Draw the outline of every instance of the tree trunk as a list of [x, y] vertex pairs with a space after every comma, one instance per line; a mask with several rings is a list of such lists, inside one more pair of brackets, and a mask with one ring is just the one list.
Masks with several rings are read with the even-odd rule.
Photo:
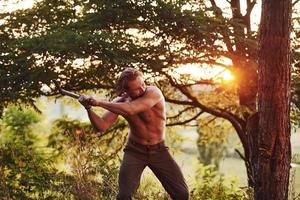
[[258, 126], [259, 121], [258, 116], [258, 112], [255, 113], [248, 117], [247, 121], [246, 130], [247, 139], [248, 143], [247, 147], [247, 151], [245, 151], [246, 162], [246, 166], [248, 179], [248, 186], [254, 188], [255, 182], [255, 169], [257, 169], [257, 167], [258, 161], [257, 163], [258, 155], [257, 151], [258, 149], [258, 131], [259, 133]]
[[291, 0], [266, 0], [262, 2], [262, 13], [260, 27], [260, 35], [258, 57], [259, 74], [258, 87], [258, 109], [259, 119], [258, 154], [257, 165], [254, 165], [255, 169], [255, 182], [254, 191], [256, 200], [287, 200], [288, 196], [289, 174], [291, 158], [290, 133], [290, 80], [290, 34], [291, 12]]

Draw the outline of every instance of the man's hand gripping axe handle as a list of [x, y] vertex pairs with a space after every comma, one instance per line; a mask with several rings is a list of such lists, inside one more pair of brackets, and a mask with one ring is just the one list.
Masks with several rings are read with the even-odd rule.
[[55, 86], [62, 95], [65, 95], [78, 99], [80, 95], [69, 91], [65, 90], [61, 88], [59, 82], [55, 80], [53, 80], [53, 81], [55, 85]]

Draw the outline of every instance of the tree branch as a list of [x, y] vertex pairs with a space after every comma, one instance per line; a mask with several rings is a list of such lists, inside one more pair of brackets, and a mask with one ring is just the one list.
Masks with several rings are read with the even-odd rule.
[[165, 126], [171, 126], [184, 125], [196, 119], [202, 114], [205, 112], [203, 111], [200, 112], [196, 114], [196, 115], [191, 118], [184, 121], [174, 123], [170, 123]]
[[[236, 131], [239, 137], [243, 144], [246, 144], [247, 140], [244, 130], [244, 129], [238, 118], [232, 114], [225, 111], [222, 112], [208, 107], [200, 103], [197, 98], [190, 94], [184, 86], [177, 84], [175, 80], [169, 75], [164, 72], [162, 72], [169, 80], [172, 86], [176, 88], [190, 100], [192, 101], [183, 101], [190, 105], [194, 105], [194, 106], [199, 108], [203, 111], [201, 112], [206, 112], [215, 116], [218, 117], [226, 119], [231, 122], [232, 125]], [[177, 101], [173, 101], [174, 103]]]
[[[222, 34], [224, 38], [224, 41], [228, 50], [231, 52], [235, 51], [233, 50], [233, 46], [231, 42], [229, 37], [228, 32], [224, 32], [224, 34]], [[223, 19], [222, 12], [221, 8], [217, 6], [215, 0], [210, 0], [212, 6], [214, 9], [215, 7], [214, 12], [216, 16], [216, 17], [221, 18]]]
[[250, 16], [255, 4], [256, 4], [256, 0], [253, 0], [252, 2], [249, 0], [247, 0], [247, 11], [245, 15], [246, 16]]
[[213, 117], [213, 118], [203, 125], [203, 126], [207, 126], [208, 125], [216, 119], [217, 119], [217, 117]]
[[189, 107], [188, 107], [180, 111], [178, 111], [179, 114], [172, 116], [166, 118], [171, 119], [177, 118], [183, 114], [185, 112], [189, 110], [193, 109], [195, 108], [191, 106]]
[[165, 97], [165, 100], [170, 103], [181, 105], [186, 105], [195, 106], [193, 102], [191, 101], [185, 101], [181, 100], [171, 99], [167, 97]]
[[235, 150], [241, 158], [242, 159], [245, 161], [246, 161], [245, 155], [244, 157], [241, 152], [237, 149], [235, 149]]
[[296, 0], [292, 3], [292, 7], [294, 7], [300, 0]]
[[251, 0], [247, 0], [247, 10], [245, 15], [244, 16], [244, 20], [246, 24], [247, 32], [248, 35], [251, 31], [250, 16], [255, 4], [256, 4], [256, 0], [253, 0], [251, 3]]

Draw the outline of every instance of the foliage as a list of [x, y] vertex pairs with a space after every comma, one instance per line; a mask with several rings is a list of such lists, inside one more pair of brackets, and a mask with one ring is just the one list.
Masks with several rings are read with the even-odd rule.
[[200, 164], [198, 167], [196, 178], [197, 183], [194, 187], [191, 192], [191, 199], [196, 200], [250, 200], [254, 199], [252, 195], [252, 190], [248, 188], [236, 188], [234, 182], [232, 181], [229, 182], [230, 186], [226, 186], [225, 177], [217, 172], [215, 166], [205, 166]]
[[[62, 119], [55, 122], [55, 127], [49, 137], [49, 139], [42, 137], [33, 131], [39, 121], [39, 116], [34, 112], [30, 110], [22, 110], [14, 107], [7, 110], [4, 116], [0, 136], [0, 169], [1, 174], [0, 183], [0, 196], [5, 199], [101, 199], [111, 197], [111, 199], [115, 198], [117, 191], [118, 158], [112, 158], [120, 151], [118, 144], [122, 146], [124, 135], [113, 133], [114, 129], [109, 130], [110, 134], [100, 137], [96, 135], [92, 128], [88, 125], [75, 120]], [[45, 145], [48, 139], [48, 146]]]
[[297, 94], [300, 94], [300, 75], [299, 77], [300, 69], [300, 63], [299, 63], [293, 67], [292, 70], [292, 77], [293, 83], [292, 81], [293, 86], [291, 92], [292, 103], [291, 104], [291, 121], [293, 125], [293, 129], [294, 127], [296, 129], [300, 127], [300, 116], [298, 115], [300, 106], [300, 95]]
[[163, 200], [168, 200], [172, 199], [170, 197], [163, 188], [161, 184], [156, 180], [155, 181], [153, 176], [147, 176], [143, 175], [142, 177], [141, 184], [134, 196], [133, 198], [137, 200], [141, 199], [154, 200], [160, 199]]
[[32, 126], [38, 122], [38, 117], [34, 112], [27, 110], [21, 111], [16, 108], [9, 108], [5, 113], [2, 124], [2, 129], [0, 133], [0, 169], [1, 173], [0, 184], [0, 196], [4, 199], [59, 199], [63, 196], [64, 192], [61, 188], [61, 186], [68, 177], [56, 170], [52, 164], [53, 160], [51, 156], [47, 154], [47, 148], [44, 146], [38, 146], [40, 138], [32, 131]]
[[291, 168], [290, 173], [289, 188], [288, 195], [288, 199], [291, 200], [299, 200], [300, 198], [300, 193], [297, 193], [296, 188], [295, 178], [296, 170], [295, 168]]
[[230, 132], [233, 132], [231, 125], [227, 123], [224, 120], [213, 117], [200, 117], [198, 121], [198, 126], [197, 130], [199, 137], [198, 135], [197, 145], [199, 153], [199, 161], [205, 165], [214, 165], [218, 170], [220, 161], [226, 154], [226, 150], [227, 150], [225, 145], [229, 136]]
[[[34, 106], [34, 98], [46, 94], [39, 89], [45, 84], [50, 85], [51, 79], [61, 79], [67, 89], [75, 90], [92, 89], [106, 89], [113, 91], [116, 77], [123, 68], [129, 66], [139, 67], [143, 71], [148, 73], [149, 81], [155, 81], [164, 91], [168, 100], [172, 99], [179, 100], [187, 98], [193, 101], [193, 106], [218, 116], [220, 112], [246, 117], [253, 112], [253, 108], [243, 108], [241, 101], [243, 95], [255, 97], [256, 93], [255, 87], [256, 79], [250, 72], [256, 72], [256, 45], [257, 32], [250, 27], [252, 9], [257, 6], [255, 0], [247, 3], [247, 13], [243, 16], [237, 2], [230, 4], [225, 3], [228, 7], [223, 10], [215, 4], [214, 0], [209, 2], [189, 0], [164, 1], [156, 0], [73, 1], [61, 0], [43, 0], [36, 3], [32, 8], [24, 10], [18, 10], [12, 13], [1, 13], [0, 17], [3, 21], [0, 27], [1, 84], [3, 88], [0, 98], [1, 106], [5, 107], [10, 102], [16, 103], [24, 102]], [[223, 67], [236, 75], [235, 87], [229, 90], [223, 88], [223, 83], [217, 85], [209, 80], [197, 80], [180, 78], [176, 85], [169, 82], [178, 76], [174, 71], [179, 65], [195, 63], [202, 69], [216, 65]], [[216, 101], [208, 101], [196, 100], [179, 92], [174, 93], [170, 92], [184, 87], [190, 89], [189, 93], [193, 96], [198, 96], [190, 85], [211, 85], [215, 93], [210, 94]], [[297, 63], [299, 59], [298, 46], [298, 37], [293, 37], [293, 63]], [[221, 102], [228, 97], [236, 99], [220, 106], [214, 102]], [[298, 105], [297, 88], [292, 98], [296, 106]], [[225, 58], [231, 60], [233, 64], [226, 64], [221, 60]], [[58, 92], [52, 91], [46, 95], [52, 95]], [[299, 34], [295, 28], [294, 36]], [[294, 87], [298, 88], [296, 78]], [[226, 114], [223, 118], [231, 120]], [[295, 17], [294, 24], [299, 21]], [[81, 60], [83, 64], [75, 63]], [[251, 94], [241, 94], [242, 92]], [[295, 113], [299, 111], [294, 109]]]
[[[93, 130], [89, 124], [66, 118], [59, 119], [55, 121], [51, 133], [48, 138], [48, 146], [43, 145], [47, 138], [37, 134], [34, 130], [40, 118], [35, 112], [26, 109], [20, 110], [13, 107], [7, 109], [3, 118], [0, 136], [0, 165], [1, 169], [0, 184], [1, 189], [0, 192], [2, 199], [78, 199], [82, 200], [99, 199], [115, 199], [118, 189], [117, 182], [119, 167], [119, 152], [124, 143], [123, 136], [119, 131], [116, 135], [113, 130], [108, 130], [109, 134], [104, 133], [101, 137]], [[197, 179], [202, 186], [198, 185], [193, 189], [193, 193], [191, 199], [197, 199], [199, 194], [211, 194], [219, 191], [219, 195], [215, 195], [216, 199], [222, 195], [226, 197], [239, 195], [236, 191], [231, 188], [220, 187], [221, 179], [213, 185], [208, 185], [216, 176], [213, 174], [207, 175], [212, 172], [206, 169], [205, 176], [198, 176]], [[157, 188], [156, 184], [151, 177], [143, 178], [140, 188], [134, 196], [134, 199], [171, 199], [161, 187]]]
[[[163, 69], [170, 71], [182, 64], [189, 63], [207, 64], [211, 65], [218, 64], [237, 74], [242, 75], [235, 67], [219, 62], [218, 58], [225, 57], [235, 60], [235, 56], [243, 57], [245, 52], [239, 52], [239, 44], [248, 50], [249, 55], [247, 59], [254, 59], [256, 47], [256, 31], [248, 30], [247, 36], [238, 32], [247, 26], [235, 16], [231, 18], [223, 14], [216, 5], [209, 5], [203, 1], [183, 0], [170, 1], [140, 0], [89, 1], [43, 0], [36, 3], [33, 8], [18, 10], [12, 13], [1, 13], [0, 17], [4, 20], [0, 27], [2, 77], [1, 84], [4, 88], [1, 102], [16, 102], [19, 98], [22, 102], [33, 103], [33, 98], [43, 94], [40, 90], [43, 83], [50, 84], [50, 80], [58, 78], [64, 80], [69, 88], [75, 90], [97, 88], [112, 89], [115, 82], [115, 76], [126, 66], [140, 66], [144, 71], [152, 72], [155, 77]], [[83, 59], [84, 66], [77, 65], [72, 62], [78, 59]], [[223, 12], [240, 12], [229, 8]], [[298, 61], [297, 52], [293, 51], [295, 55], [294, 63]], [[232, 38], [232, 42], [227, 42], [228, 38]], [[236, 51], [230, 49], [238, 46]], [[295, 41], [294, 46], [298, 47]], [[293, 38], [297, 41], [297, 37]]]
[[[82, 123], [77, 120], [72, 120], [65, 118], [55, 120], [53, 130], [49, 140], [49, 146], [55, 148], [58, 160], [60, 160], [61, 166], [67, 166], [66, 171], [71, 174], [74, 179], [70, 188], [67, 188], [75, 199], [104, 199], [102, 198], [109, 199], [115, 197], [117, 193], [117, 175], [119, 159], [118, 158], [118, 154], [124, 143], [125, 142], [126, 134], [122, 134], [121, 128], [117, 129], [112, 129], [100, 137], [91, 127], [88, 123]], [[124, 122], [119, 122], [116, 126], [124, 126]]]
[[49, 146], [54, 147], [59, 150], [60, 149], [69, 150], [67, 149], [74, 147], [79, 148], [88, 148], [91, 152], [92, 150], [96, 153], [100, 153], [100, 156], [105, 160], [111, 159], [113, 155], [114, 157], [119, 152], [125, 142], [127, 134], [127, 128], [124, 120], [119, 118], [115, 124], [110, 129], [103, 133], [97, 133], [92, 127], [89, 123], [83, 123], [78, 120], [74, 120], [64, 117], [53, 122], [52, 134], [49, 137]]

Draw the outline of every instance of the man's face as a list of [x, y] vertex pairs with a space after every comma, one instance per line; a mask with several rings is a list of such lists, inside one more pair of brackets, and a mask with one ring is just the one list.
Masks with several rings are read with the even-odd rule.
[[126, 91], [129, 96], [133, 99], [135, 99], [143, 95], [144, 94], [146, 90], [146, 86], [142, 78], [143, 77], [138, 76], [137, 78], [133, 80], [128, 82], [127, 85], [127, 89]]

